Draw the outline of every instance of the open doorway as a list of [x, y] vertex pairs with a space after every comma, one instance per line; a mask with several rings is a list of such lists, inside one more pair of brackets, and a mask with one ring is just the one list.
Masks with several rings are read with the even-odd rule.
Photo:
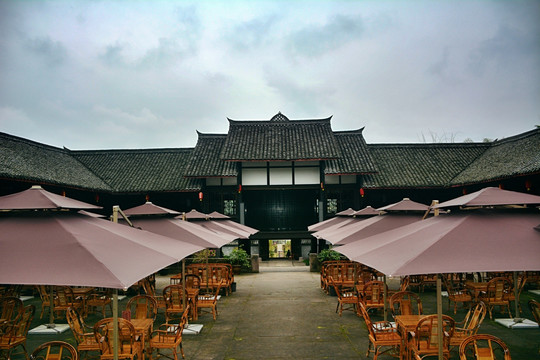
[[281, 239], [279, 240], [268, 240], [269, 244], [269, 259], [287, 259], [291, 257], [291, 239]]

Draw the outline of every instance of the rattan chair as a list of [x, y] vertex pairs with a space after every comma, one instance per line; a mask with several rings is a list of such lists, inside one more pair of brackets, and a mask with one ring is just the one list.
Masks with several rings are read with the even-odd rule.
[[218, 314], [217, 307], [218, 296], [224, 281], [220, 282], [217, 287], [213, 293], [199, 295], [197, 301], [197, 307], [201, 312], [205, 312], [205, 309], [209, 309], [208, 312], [211, 312], [214, 320], [216, 320], [217, 314]]
[[471, 294], [465, 289], [458, 289], [453, 286], [452, 281], [449, 281], [446, 276], [442, 276], [448, 295], [448, 306], [450, 309], [450, 303], [453, 302], [454, 304], [454, 315], [457, 311], [457, 303], [462, 303], [465, 307], [465, 304], [469, 304], [469, 308], [472, 302], [473, 298]]
[[32, 360], [78, 360], [79, 356], [76, 349], [70, 344], [66, 342], [62, 341], [50, 341], [40, 345], [32, 352], [31, 357]]
[[4, 297], [0, 297], [0, 319], [2, 319], [3, 323], [0, 323], [0, 329], [1, 329], [11, 323], [17, 322], [22, 315], [24, 310], [24, 306], [22, 301], [18, 297], [10, 296], [6, 296]]
[[413, 315], [411, 314], [419, 315], [423, 314], [422, 302], [419, 296], [415, 293], [407, 291], [401, 291], [394, 294], [390, 297], [389, 305], [392, 312], [394, 316], [399, 315]]
[[84, 321], [80, 315], [76, 310], [72, 308], [68, 308], [66, 315], [68, 323], [71, 329], [77, 343], [77, 352], [86, 354], [90, 351], [99, 351], [100, 349], [99, 344], [98, 344], [94, 335], [93, 328], [85, 324]]
[[43, 318], [44, 312], [45, 312], [45, 308], [49, 308], [49, 312], [50, 310], [51, 303], [50, 298], [50, 294], [47, 290], [47, 287], [44, 285], [37, 285], [35, 286], [39, 294], [41, 301], [41, 308], [40, 319]]
[[[392, 323], [384, 321], [372, 322], [368, 313], [363, 303], [359, 303], [359, 308], [363, 318], [364, 318], [369, 335], [369, 342], [366, 356], [369, 357], [370, 352], [374, 352], [374, 360], [376, 360], [379, 355], [388, 351], [393, 351], [395, 355], [399, 355], [399, 348], [401, 345], [401, 337], [396, 328]], [[384, 351], [380, 352], [382, 347], [389, 347]]]
[[[126, 319], [118, 318], [118, 359], [142, 359], [143, 344], [141, 342], [132, 323]], [[114, 360], [114, 349], [113, 322], [113, 318], [106, 318], [98, 321], [94, 326], [94, 335], [100, 347], [101, 356], [101, 360]]]
[[477, 334], [466, 338], [461, 344], [459, 348], [459, 352], [460, 360], [476, 359], [489, 360], [502, 359], [507, 360], [511, 360], [510, 352], [506, 344], [500, 339], [492, 335], [486, 334]]
[[385, 283], [376, 279], [365, 284], [359, 300], [359, 301], [363, 303], [366, 309], [366, 310], [375, 309], [383, 309], [385, 305], [384, 302], [384, 288], [387, 287]]
[[132, 319], [150, 319], [155, 320], [157, 313], [157, 303], [154, 297], [147, 295], [136, 295], [128, 300], [126, 306], [126, 310], [130, 310], [130, 315]]
[[107, 317], [105, 311], [107, 306], [109, 307], [112, 317], [112, 290], [107, 288], [101, 291], [96, 292], [90, 295], [86, 302], [88, 308], [92, 309], [96, 308], [101, 308], [103, 318]]
[[354, 289], [350, 289], [337, 285], [334, 281], [333, 277], [330, 276], [329, 279], [330, 286], [332, 286], [336, 294], [338, 302], [336, 309], [337, 314], [339, 310], [339, 316], [342, 316], [343, 310], [350, 310], [359, 313], [357, 306], [359, 299], [357, 294]]
[[181, 318], [178, 324], [173, 324], [168, 322], [160, 326], [159, 329], [153, 331], [150, 337], [150, 359], [152, 359], [153, 350], [155, 349], [157, 354], [157, 359], [161, 356], [171, 358], [160, 351], [161, 350], [168, 349], [172, 351], [173, 359], [178, 360], [178, 356], [177, 349], [180, 348], [182, 358], [186, 358], [182, 346], [182, 332], [188, 321], [189, 305], [188, 305], [183, 313]]
[[[408, 347], [413, 358], [415, 357], [423, 359], [425, 357], [438, 355], [438, 315], [427, 315], [419, 321], [414, 331], [408, 334]], [[443, 357], [447, 360], [450, 356], [450, 340], [453, 335], [455, 327], [455, 321], [450, 316], [442, 315], [443, 343]]]
[[26, 359], [30, 359], [26, 347], [26, 343], [28, 331], [34, 315], [35, 309], [34, 305], [27, 305], [23, 311], [22, 316], [18, 317], [16, 322], [9, 322], [2, 330], [0, 337], [0, 358], [10, 359], [14, 350], [20, 346], [23, 350]]
[[505, 306], [508, 311], [509, 316], [512, 317], [510, 309], [510, 302], [508, 294], [512, 287], [507, 277], [497, 277], [492, 279], [488, 282], [486, 292], [480, 294], [480, 298], [486, 305], [489, 311], [490, 319], [492, 319], [492, 310], [495, 306], [499, 306], [503, 311]]
[[468, 337], [476, 334], [479, 328], [485, 317], [487, 310], [486, 305], [482, 302], [478, 302], [474, 307], [469, 310], [462, 322], [456, 323], [456, 325], [453, 336], [450, 339], [450, 347], [459, 347], [461, 343], [464, 339]]
[[186, 306], [188, 300], [188, 296], [184, 289], [181, 285], [167, 285], [163, 290], [163, 295], [165, 302], [166, 307], [165, 311], [166, 321], [176, 316], [177, 317], [184, 312], [183, 298], [185, 295]]
[[540, 303], [537, 301], [533, 299], [530, 299], [528, 303], [529, 307], [536, 322], [540, 325]]
[[68, 308], [73, 308], [79, 310], [83, 308], [82, 300], [77, 298], [74, 294], [72, 288], [68, 286], [58, 286], [54, 288], [54, 311], [57, 317], [60, 312], [67, 313]]

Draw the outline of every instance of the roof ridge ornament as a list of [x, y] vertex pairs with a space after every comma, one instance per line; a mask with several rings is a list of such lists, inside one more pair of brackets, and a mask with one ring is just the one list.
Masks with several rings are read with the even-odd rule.
[[270, 121], [274, 121], [278, 122], [279, 121], [281, 122], [286, 121], [290, 121], [289, 118], [288, 118], [280, 112], [277, 113], [279, 114], [274, 115], [270, 120]]

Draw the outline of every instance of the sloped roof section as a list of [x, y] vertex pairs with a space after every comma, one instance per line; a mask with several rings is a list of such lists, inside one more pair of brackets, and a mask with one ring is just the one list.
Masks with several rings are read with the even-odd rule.
[[69, 154], [69, 150], [57, 148], [7, 134], [0, 132], [0, 173], [0, 177], [8, 179], [13, 179], [46, 184], [68, 186], [87, 190], [110, 191], [111, 187]]
[[362, 135], [363, 129], [352, 131], [334, 132], [337, 143], [343, 156], [337, 159], [326, 161], [325, 174], [330, 175], [361, 174], [371, 174], [377, 172], [377, 168], [368, 150], [365, 140]]
[[436, 143], [432, 144], [369, 144], [368, 148], [379, 171], [376, 175], [364, 175], [364, 187], [369, 188], [424, 188], [448, 186], [451, 180], [479, 157], [489, 148], [491, 144], [481, 143], [471, 143], [449, 144]]
[[174, 149], [117, 150], [77, 151], [71, 151], [72, 156], [77, 159], [109, 184], [115, 192], [146, 192], [159, 191], [163, 192], [172, 191], [191, 191], [200, 189], [200, 182], [195, 179], [190, 179], [183, 177], [185, 168], [193, 149], [178, 148]]
[[227, 161], [273, 161], [320, 160], [335, 159], [341, 156], [340, 150], [331, 128], [330, 118], [315, 120], [289, 120], [284, 114], [279, 113], [269, 121], [238, 121], [229, 119], [229, 132], [221, 153], [221, 159]]
[[503, 179], [511, 176], [538, 173], [540, 172], [540, 129], [536, 129], [531, 131], [508, 138], [493, 142], [490, 147], [475, 161], [467, 167], [459, 174], [453, 178], [450, 185], [454, 186]]
[[185, 171], [185, 176], [190, 177], [226, 177], [237, 176], [237, 168], [235, 162], [228, 162], [220, 159], [220, 154], [227, 137], [227, 134], [203, 134], [198, 132], [198, 139], [197, 144], [191, 155]]

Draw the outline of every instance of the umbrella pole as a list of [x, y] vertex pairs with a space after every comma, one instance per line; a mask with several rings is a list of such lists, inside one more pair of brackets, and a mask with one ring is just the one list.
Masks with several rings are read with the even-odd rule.
[[114, 360], [118, 360], [118, 351], [119, 353], [118, 346], [119, 342], [118, 325], [118, 289], [115, 288], [113, 291], [113, 345], [114, 351], [113, 349]]
[[[518, 278], [517, 271], [514, 271], [513, 274], [515, 302], [515, 315], [514, 317], [516, 323], [519, 318], [519, 295], [518, 282]], [[511, 318], [511, 313], [510, 316]]]
[[437, 333], [438, 339], [438, 356], [439, 360], [443, 360], [443, 329], [442, 310], [442, 306], [441, 283], [441, 275], [437, 273], [437, 280], [436, 284], [437, 288], [437, 311], [438, 335]]
[[49, 324], [47, 324], [47, 328], [53, 329], [55, 328], [54, 319], [54, 286], [52, 285], [50, 286], [49, 297], [49, 304], [50, 302], [49, 310], [50, 314], [49, 315]]
[[186, 276], [185, 269], [185, 259], [182, 259], [182, 289], [183, 287], [182, 294], [182, 304], [184, 311], [186, 308], [186, 295], [185, 276]]
[[388, 312], [387, 305], [387, 281], [386, 274], [384, 274], [383, 277], [384, 286], [383, 289], [383, 299], [384, 305], [383, 309], [384, 319], [385, 323], [387, 320], [387, 310]]

